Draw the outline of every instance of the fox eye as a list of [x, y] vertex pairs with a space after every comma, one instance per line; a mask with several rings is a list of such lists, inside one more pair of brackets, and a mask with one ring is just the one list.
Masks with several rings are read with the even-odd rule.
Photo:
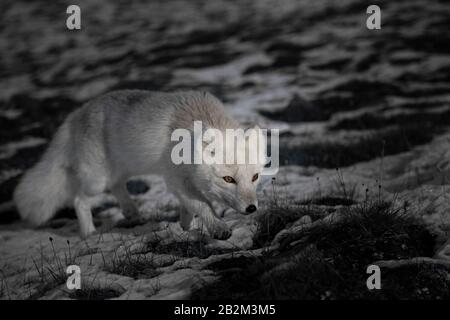
[[223, 179], [225, 182], [230, 183], [236, 183], [235, 179], [230, 176], [224, 176]]
[[252, 178], [252, 182], [256, 181], [258, 179], [259, 175], [260, 174], [255, 174]]

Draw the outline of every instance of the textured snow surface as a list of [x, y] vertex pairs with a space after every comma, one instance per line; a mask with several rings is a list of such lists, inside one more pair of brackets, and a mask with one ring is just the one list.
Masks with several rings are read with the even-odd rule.
[[[358, 0], [335, 1], [173, 1], [77, 1], [82, 11], [82, 31], [69, 31], [64, 28], [67, 2], [47, 4], [25, 1], [1, 1], [0, 10], [0, 244], [1, 298], [21, 298], [65, 299], [70, 297], [64, 283], [56, 281], [47, 287], [42, 285], [40, 270], [56, 270], [69, 259], [81, 267], [84, 285], [112, 287], [113, 299], [187, 299], [193, 290], [216, 279], [218, 274], [206, 267], [213, 262], [239, 256], [259, 256], [263, 251], [253, 243], [256, 213], [245, 217], [228, 210], [223, 218], [233, 230], [231, 238], [225, 241], [211, 239], [200, 231], [182, 232], [178, 222], [179, 203], [172, 195], [167, 193], [162, 178], [155, 176], [137, 177], [129, 187], [146, 223], [110, 229], [109, 225], [120, 212], [109, 194], [98, 198], [95, 218], [100, 233], [82, 241], [78, 236], [78, 226], [72, 212], [64, 212], [42, 229], [31, 230], [18, 221], [11, 203], [12, 192], [21, 173], [36, 162], [55, 131], [66, 115], [87, 100], [114, 89], [133, 88], [156, 90], [196, 89], [209, 91], [221, 98], [233, 115], [244, 124], [258, 123], [263, 127], [280, 129], [281, 167], [274, 185], [288, 201], [301, 201], [315, 196], [336, 194], [337, 166], [347, 186], [355, 186], [357, 200], [364, 200], [366, 187], [372, 195], [381, 192], [383, 197], [421, 209], [423, 221], [438, 235], [441, 245], [447, 240], [450, 227], [448, 176], [450, 172], [450, 33], [450, 5], [444, 1], [378, 1], [382, 11], [382, 30], [370, 31], [365, 26], [367, 4]], [[110, 266], [119, 256], [151, 261], [152, 270], [139, 270], [135, 276], [125, 275]], [[269, 177], [262, 186], [259, 194], [264, 209], [274, 191]], [[192, 227], [201, 230], [199, 222], [195, 220]], [[307, 218], [293, 227], [310, 222]]]

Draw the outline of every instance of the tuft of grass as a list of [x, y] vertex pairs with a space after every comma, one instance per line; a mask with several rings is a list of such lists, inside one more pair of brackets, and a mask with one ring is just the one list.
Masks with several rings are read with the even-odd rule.
[[353, 200], [349, 198], [344, 198], [333, 196], [323, 196], [325, 197], [317, 198], [313, 198], [302, 201], [297, 204], [304, 205], [309, 205], [328, 206], [350, 206], [355, 204], [357, 203]]
[[304, 216], [309, 216], [312, 220], [316, 220], [327, 215], [328, 210], [316, 206], [326, 206], [331, 207], [338, 206], [351, 206], [356, 204], [356, 200], [357, 191], [356, 184], [351, 184], [349, 188], [349, 183], [345, 181], [342, 173], [338, 167], [336, 170], [337, 174], [335, 181], [335, 190], [332, 195], [323, 196], [320, 186], [320, 179], [317, 177], [318, 191], [317, 196], [301, 201], [292, 201], [283, 196], [278, 189], [275, 183], [275, 178], [272, 179], [272, 193], [270, 198], [270, 202], [267, 208], [256, 218], [258, 226], [257, 230], [253, 238], [255, 245], [260, 246], [264, 246], [269, 244], [273, 240], [277, 233], [284, 229], [291, 223]]
[[253, 237], [254, 246], [262, 247], [269, 244], [280, 231], [286, 228], [286, 226], [302, 217], [307, 215], [312, 218], [316, 218], [323, 215], [322, 210], [314, 207], [311, 202], [307, 201], [298, 203], [294, 202], [286, 197], [282, 190], [280, 191], [276, 183], [276, 178], [272, 178], [271, 185], [272, 187], [271, 194], [267, 195], [269, 202], [268, 206], [262, 210], [256, 217], [257, 229]]
[[334, 180], [335, 187], [333, 188], [335, 189], [334, 193], [341, 197], [343, 199], [347, 200], [347, 202], [355, 202], [355, 200], [357, 196], [357, 187], [356, 183], [350, 183], [344, 179], [344, 176], [342, 171], [338, 168], [336, 168], [336, 177]]
[[271, 205], [256, 217], [257, 227], [256, 233], [253, 237], [253, 241], [256, 246], [261, 247], [269, 244], [280, 231], [284, 229], [290, 224], [302, 217], [307, 215], [313, 218], [324, 214], [319, 209], [315, 208], [309, 204], [304, 205]]
[[304, 205], [334, 206], [350, 206], [356, 204], [356, 202], [358, 191], [356, 183], [350, 183], [344, 179], [344, 176], [342, 172], [339, 168], [336, 168], [336, 177], [332, 180], [334, 184], [334, 187], [330, 195], [323, 196], [320, 184], [320, 179], [321, 178], [317, 177], [317, 184], [318, 186], [317, 195], [305, 200], [297, 203], [299, 204]]
[[382, 269], [382, 290], [368, 290], [366, 286], [367, 275], [366, 270], [367, 266], [381, 259], [405, 259], [420, 256], [432, 256], [436, 239], [420, 221], [414, 218], [407, 206], [397, 207], [391, 203], [366, 201], [356, 206], [345, 207], [341, 217], [332, 223], [326, 222], [304, 230], [285, 240], [276, 252], [266, 252], [262, 257], [238, 258], [216, 262], [208, 266], [219, 273], [220, 279], [197, 290], [193, 295], [194, 299], [391, 299], [450, 299], [450, 281], [444, 277], [450, 271], [441, 266], [418, 265], [407, 267], [403, 271]]
[[67, 241], [68, 251], [64, 250], [64, 258], [62, 258], [58, 255], [54, 246], [54, 240], [51, 236], [49, 240], [51, 244], [52, 254], [49, 258], [44, 254], [42, 245], [40, 249], [40, 260], [33, 259], [33, 263], [39, 276], [39, 284], [35, 292], [29, 294], [29, 299], [35, 299], [40, 297], [53, 288], [66, 282], [67, 278], [66, 270], [68, 266], [76, 264], [76, 255], [73, 255], [69, 239]]
[[109, 272], [130, 277], [137, 279], [142, 277], [151, 278], [156, 276], [160, 274], [154, 262], [154, 258], [153, 254], [143, 254], [139, 253], [135, 254], [131, 252], [129, 248], [125, 248], [125, 254], [119, 256], [116, 252], [112, 258], [108, 261], [104, 260], [104, 269]]
[[[346, 257], [352, 260], [363, 261], [368, 264], [375, 259], [399, 259], [418, 256], [429, 256], [433, 254], [434, 238], [421, 222], [419, 221], [409, 212], [407, 207], [394, 207], [393, 203], [381, 202], [371, 202], [367, 200], [361, 204], [347, 208], [342, 213], [340, 219], [331, 223], [324, 223], [308, 230], [300, 236], [307, 236], [309, 241], [315, 243], [319, 249], [326, 250], [331, 254], [333, 250], [342, 251], [342, 247], [347, 248]], [[388, 242], [391, 247], [385, 247]]]
[[[254, 244], [261, 247], [269, 244], [279, 232], [287, 227], [291, 223], [304, 216], [308, 216], [314, 220], [324, 216], [326, 214], [324, 210], [314, 206], [313, 199], [298, 202], [290, 200], [283, 192], [283, 190], [280, 191], [276, 182], [276, 178], [272, 178], [271, 185], [272, 185], [272, 189], [268, 206], [261, 211], [261, 213], [257, 215], [256, 220], [258, 226], [253, 238]], [[322, 198], [319, 179], [317, 179], [319, 196]]]

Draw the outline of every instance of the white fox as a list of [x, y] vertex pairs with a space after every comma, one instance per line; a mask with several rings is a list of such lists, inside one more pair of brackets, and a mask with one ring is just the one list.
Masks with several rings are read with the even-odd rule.
[[127, 191], [126, 182], [132, 176], [147, 174], [160, 174], [164, 176], [167, 186], [179, 199], [184, 208], [180, 216], [180, 223], [184, 230], [189, 229], [193, 216], [198, 214], [213, 237], [221, 239], [228, 238], [231, 234], [229, 227], [215, 214], [212, 203], [218, 201], [242, 213], [251, 213], [257, 210], [258, 204], [256, 190], [264, 164], [174, 164], [171, 160], [171, 153], [174, 143], [171, 139], [171, 133], [178, 128], [192, 129], [194, 121], [201, 121], [206, 127], [222, 130], [240, 128], [239, 124], [227, 115], [221, 102], [209, 93], [192, 91], [168, 93], [133, 90], [124, 90], [110, 93], [94, 99], [70, 114], [59, 128], [41, 160], [24, 175], [14, 193], [14, 201], [22, 218], [34, 226], [40, 226], [51, 218], [57, 210], [65, 206], [74, 206], [79, 223], [81, 237], [87, 237], [95, 231], [88, 199], [108, 190], [116, 197], [125, 217], [129, 218], [137, 215], [137, 209]]

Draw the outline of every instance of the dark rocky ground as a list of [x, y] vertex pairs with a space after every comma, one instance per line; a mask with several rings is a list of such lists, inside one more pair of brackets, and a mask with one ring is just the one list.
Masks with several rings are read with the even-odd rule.
[[[0, 6], [0, 257], [1, 276], [0, 297], [4, 299], [181, 298], [418, 299], [449, 299], [449, 254], [443, 246], [449, 238], [450, 222], [447, 177], [450, 167], [450, 89], [450, 5], [445, 1], [377, 1], [382, 10], [382, 30], [368, 30], [365, 25], [367, 3], [363, 1], [261, 1], [108, 1], [78, 1], [82, 11], [82, 31], [68, 31], [65, 27], [67, 2], [1, 1]], [[225, 102], [231, 113], [243, 123], [258, 122], [261, 126], [281, 129], [280, 150], [282, 167], [276, 179], [261, 187], [262, 212], [246, 217], [231, 213], [224, 218], [234, 229], [229, 241], [216, 241], [200, 233], [183, 233], [176, 222], [178, 205], [158, 177], [140, 177], [129, 186], [148, 224], [115, 229], [80, 242], [72, 210], [63, 211], [46, 227], [35, 230], [27, 229], [18, 219], [10, 197], [20, 175], [38, 159], [55, 130], [69, 112], [97, 95], [122, 87], [158, 90], [199, 89], [211, 91]], [[65, 287], [65, 265], [76, 262], [83, 268], [84, 290], [70, 293]], [[365, 288], [366, 265], [382, 260], [382, 290], [374, 292]], [[98, 200], [97, 219], [99, 226], [118, 210], [107, 195]]]

